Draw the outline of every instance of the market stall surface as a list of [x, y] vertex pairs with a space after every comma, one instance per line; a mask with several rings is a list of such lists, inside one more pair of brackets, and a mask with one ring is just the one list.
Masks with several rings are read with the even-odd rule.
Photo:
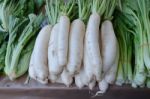
[[86, 87], [82, 88], [84, 89], [79, 89], [74, 85], [73, 85], [68, 88], [65, 86], [61, 84], [51, 84], [43, 85], [33, 80], [29, 80], [27, 84], [26, 80], [27, 82], [27, 76], [22, 77], [14, 81], [10, 81], [8, 77], [1, 76], [0, 79], [0, 99], [135, 99], [149, 99], [150, 97], [150, 89], [144, 88], [132, 88], [129, 86], [125, 86], [121, 87], [113, 86], [110, 87], [109, 91], [104, 94], [103, 95], [94, 97], [95, 93], [98, 91], [98, 87], [96, 87], [92, 90], [90, 90]]

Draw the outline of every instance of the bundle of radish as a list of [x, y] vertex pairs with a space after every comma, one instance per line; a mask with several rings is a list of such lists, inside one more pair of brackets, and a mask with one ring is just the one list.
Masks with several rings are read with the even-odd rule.
[[[99, 81], [101, 80], [102, 68], [102, 61], [100, 51], [99, 40], [100, 42], [99, 36], [100, 16], [103, 15], [103, 14], [105, 10], [105, 6], [106, 0], [94, 0], [90, 2], [89, 1], [89, 5], [91, 3], [92, 10], [92, 14], [91, 14], [89, 19], [88, 22], [85, 36], [84, 47], [84, 63], [83, 61], [84, 67], [82, 71], [81, 69], [80, 75], [79, 73], [78, 79], [80, 79], [80, 83], [79, 83], [81, 88], [85, 85], [89, 86], [90, 90], [91, 89], [95, 86], [96, 81], [100, 82]], [[87, 79], [83, 79], [84, 76]], [[83, 78], [80, 78], [81, 77]]]
[[46, 10], [46, 14], [47, 14], [50, 25], [52, 25], [52, 29], [51, 31], [49, 43], [48, 48], [48, 60], [49, 76], [49, 80], [50, 78], [51, 82], [55, 82], [57, 79], [57, 74], [60, 70], [58, 66], [58, 47], [57, 45], [58, 39], [57, 35], [58, 37], [59, 28], [59, 24], [57, 22], [59, 14], [58, 11], [59, 11], [60, 1], [56, 0], [55, 1], [51, 0], [46, 0], [46, 4], [45, 8]]
[[102, 79], [103, 80], [99, 81], [99, 87], [100, 91], [97, 93], [105, 93], [109, 86], [109, 84], [113, 84], [113, 83], [115, 80], [118, 64], [119, 56], [119, 47], [117, 39], [115, 35], [112, 22], [108, 19], [111, 19], [112, 17], [112, 15], [117, 3], [117, 0], [107, 0], [106, 3], [106, 10], [104, 14], [104, 19], [106, 20], [102, 23], [101, 30], [101, 44], [102, 56], [103, 70]]
[[[74, 17], [75, 13], [72, 13], [73, 8], [75, 3], [71, 0], [66, 3], [62, 0], [57, 0], [54, 2], [50, 1], [50, 6], [49, 6], [47, 1], [47, 12], [49, 19], [50, 20], [54, 20], [56, 21], [52, 22], [54, 25], [54, 27], [53, 27], [50, 39], [48, 51], [49, 67], [49, 77], [52, 83], [57, 82], [63, 83], [68, 86], [72, 83], [72, 81], [71, 77], [68, 72], [67, 73], [66, 67], [68, 60], [68, 51], [69, 41], [70, 23], [70, 18], [68, 17]], [[56, 10], [52, 13], [49, 13], [53, 11], [51, 10]], [[50, 15], [53, 15], [54, 13], [55, 17], [54, 17]], [[58, 24], [57, 22], [58, 19]], [[53, 19], [54, 18], [56, 19]]]
[[69, 41], [69, 49], [67, 69], [71, 75], [78, 74], [80, 71], [81, 66], [83, 57], [83, 45], [85, 33], [85, 27], [84, 20], [85, 22], [89, 14], [89, 10], [87, 6], [90, 6], [87, 4], [88, 0], [78, 0], [79, 18], [74, 20], [71, 24], [70, 34]]
[[67, 68], [68, 58], [70, 58], [70, 56], [68, 56], [68, 50], [70, 54], [70, 52], [69, 48], [70, 50], [69, 42], [70, 44], [69, 36], [71, 35], [70, 30], [71, 25], [70, 24], [70, 20], [74, 20], [72, 19], [74, 18], [76, 14], [73, 10], [76, 10], [74, 9], [75, 7], [75, 2], [74, 0], [70, 0], [66, 3], [62, 0], [61, 0], [62, 1], [61, 3], [61, 7], [60, 12], [61, 12], [60, 16], [61, 14], [59, 21], [60, 26], [59, 27], [58, 42], [59, 43], [57, 43], [59, 47], [58, 48], [58, 63], [60, 67], [59, 67], [61, 71], [59, 72], [61, 73], [58, 81], [57, 82], [65, 84], [68, 88], [69, 87], [73, 80], [72, 75], [68, 72]]
[[88, 4], [89, 0], [77, 0], [78, 8], [78, 19], [75, 19], [71, 24], [70, 34], [69, 43], [69, 53], [67, 68], [68, 71], [71, 76], [72, 77], [76, 76], [75, 78], [75, 82], [78, 87], [81, 88], [80, 85], [81, 87], [80, 82], [80, 80], [84, 80], [81, 78], [85, 76], [82, 76], [82, 74], [79, 74], [80, 72], [83, 59], [83, 54], [84, 40], [85, 32], [86, 28], [85, 23], [87, 20], [90, 13], [89, 11], [90, 5]]

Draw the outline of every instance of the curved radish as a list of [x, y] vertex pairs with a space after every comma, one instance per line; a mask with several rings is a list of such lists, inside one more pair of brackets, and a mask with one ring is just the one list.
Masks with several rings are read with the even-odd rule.
[[103, 68], [103, 72], [106, 73], [112, 66], [115, 61], [116, 57], [117, 52], [118, 54], [117, 46], [117, 42], [116, 37], [114, 32], [113, 27], [111, 22], [107, 20], [108, 21], [104, 21], [102, 24], [101, 29], [101, 39], [102, 43], [101, 41], [102, 49], [102, 54]]
[[99, 39], [99, 32], [100, 20], [100, 16], [96, 13], [94, 13], [90, 16], [87, 28], [85, 40], [87, 51], [88, 56], [91, 63], [91, 71], [93, 68], [93, 74], [98, 82], [99, 81], [101, 80], [102, 64], [101, 56], [100, 52]]
[[[102, 40], [104, 47], [103, 45], [104, 49], [103, 50], [104, 60], [103, 65], [105, 69], [106, 66], [107, 70], [106, 68], [107, 72], [106, 70], [106, 76], [105, 78], [108, 83], [112, 83], [115, 79], [116, 74], [118, 65], [119, 57], [119, 47], [117, 39], [114, 32], [113, 26], [111, 22], [112, 21], [107, 21], [109, 20], [105, 21], [102, 24], [102, 34], [103, 40]], [[109, 47], [110, 46], [111, 46], [111, 50], [112, 49], [110, 52]], [[107, 60], [109, 61], [106, 61]]]
[[44, 27], [43, 27], [39, 34], [38, 34], [35, 44], [33, 52], [31, 56], [30, 64], [29, 69], [29, 76], [34, 79], [44, 84], [48, 83], [48, 44], [49, 40], [52, 27], [53, 26], [48, 25]]
[[57, 42], [58, 50], [58, 64], [61, 71], [66, 64], [67, 64], [68, 58], [68, 47], [69, 43], [68, 45], [69, 38], [70, 24], [70, 19], [66, 16], [61, 16], [59, 20], [59, 32], [57, 36], [58, 36], [58, 44]]
[[80, 70], [83, 57], [83, 46], [85, 31], [85, 24], [79, 19], [77, 19], [73, 21], [71, 25], [70, 33], [69, 48], [69, 58], [68, 62], [67, 69], [71, 75], [73, 75], [79, 73]]
[[[108, 88], [109, 84], [112, 84], [115, 80], [116, 75], [117, 71], [118, 64], [119, 58], [119, 45], [116, 37], [114, 31], [113, 26], [111, 22], [112, 21], [107, 21], [109, 20], [105, 21], [102, 24], [101, 31], [102, 35], [101, 33], [102, 41], [102, 53], [103, 51], [102, 55], [103, 55], [104, 76], [102, 80], [102, 81], [99, 82], [100, 93], [105, 93]], [[111, 52], [110, 50], [111, 48]]]
[[52, 29], [49, 43], [48, 52], [48, 56], [49, 70], [49, 80], [50, 78], [51, 82], [55, 82], [57, 80], [57, 76], [61, 71], [60, 67], [59, 69], [58, 60], [58, 53], [57, 49], [58, 51], [57, 47], [58, 48], [57, 44], [58, 40], [58, 36], [57, 38], [59, 29], [59, 24], [55, 24], [57, 25], [54, 25]]

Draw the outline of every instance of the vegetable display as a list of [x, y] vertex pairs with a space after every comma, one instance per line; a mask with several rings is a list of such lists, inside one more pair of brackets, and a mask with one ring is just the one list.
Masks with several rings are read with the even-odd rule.
[[108, 89], [110, 85], [122, 86], [127, 84], [134, 88], [141, 87], [145, 87], [150, 88], [150, 33], [150, 0], [79, 0], [67, 0], [67, 2], [63, 0], [0, 0], [0, 68], [0, 72], [4, 73], [10, 80], [14, 80], [22, 76], [27, 73], [31, 79], [33, 79], [43, 84], [54, 83], [61, 83], [68, 87], [70, 87], [73, 83], [80, 89], [87, 86], [91, 91], [96, 86], [98, 86], [99, 90], [96, 95], [105, 93]]

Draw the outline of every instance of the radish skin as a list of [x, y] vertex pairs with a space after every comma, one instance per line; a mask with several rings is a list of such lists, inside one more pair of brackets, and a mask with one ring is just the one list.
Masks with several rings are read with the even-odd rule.
[[[89, 83], [93, 78], [94, 77], [92, 65], [90, 59], [89, 61], [89, 56], [87, 52], [87, 44], [85, 44], [84, 47], [84, 67], [85, 73], [87, 77], [88, 82], [87, 83]], [[87, 84], [87, 85], [88, 85], [89, 84]]]
[[86, 33], [86, 39], [85, 37], [86, 41], [85, 42], [87, 47], [86, 50], [87, 48], [87, 53], [90, 61], [91, 63], [91, 71], [93, 68], [93, 74], [98, 82], [99, 81], [101, 80], [102, 64], [102, 62], [100, 50], [99, 41], [99, 31], [100, 21], [100, 17], [97, 13], [93, 13], [90, 17], [89, 20]]
[[58, 73], [62, 72], [63, 68], [63, 67], [67, 65], [68, 57], [68, 48], [69, 44], [68, 43], [69, 39], [70, 25], [70, 21], [69, 17], [65, 16], [61, 16], [59, 22], [59, 32], [57, 36], [58, 36], [58, 44], [57, 42], [58, 46], [57, 44], [58, 48], [58, 61], [59, 69], [62, 70]]
[[68, 62], [67, 69], [71, 75], [72, 75], [76, 74], [80, 72], [81, 65], [83, 58], [83, 45], [84, 41], [85, 29], [85, 24], [79, 19], [77, 19], [73, 21], [71, 25], [70, 33], [69, 48], [69, 57]]
[[58, 48], [57, 45], [58, 38], [57, 35], [58, 37], [59, 24], [55, 24], [52, 29], [49, 43], [48, 52], [48, 56], [49, 70], [49, 79], [52, 80], [50, 81], [54, 83], [57, 79], [57, 77], [61, 71], [60, 67], [59, 69], [58, 60], [58, 55], [57, 51], [58, 53], [57, 48]]
[[29, 76], [34, 79], [40, 82], [40, 83], [47, 84], [48, 82], [48, 44], [49, 40], [52, 27], [51, 25], [46, 25], [48, 26], [43, 27], [39, 34], [38, 34], [35, 44], [32, 55], [31, 56], [30, 64], [29, 69]]

